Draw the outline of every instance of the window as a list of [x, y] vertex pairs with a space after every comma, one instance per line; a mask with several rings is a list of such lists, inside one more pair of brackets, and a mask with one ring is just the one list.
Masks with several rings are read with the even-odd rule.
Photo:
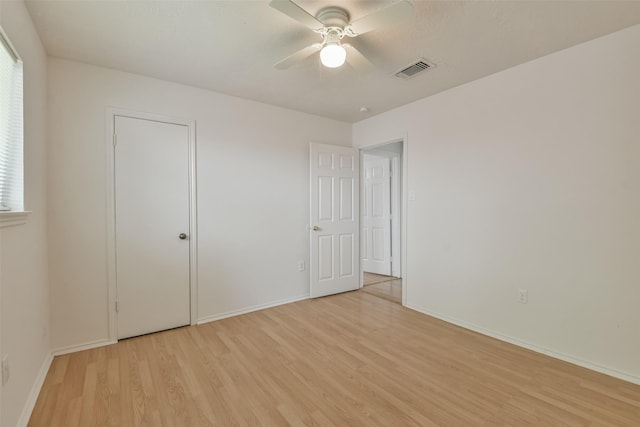
[[4, 34], [0, 28], [0, 211], [24, 211], [23, 183], [23, 81], [22, 62]]

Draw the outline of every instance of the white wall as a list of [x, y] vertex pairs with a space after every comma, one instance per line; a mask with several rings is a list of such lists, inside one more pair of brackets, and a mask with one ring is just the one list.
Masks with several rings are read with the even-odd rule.
[[[408, 188], [417, 198], [408, 204], [407, 304], [414, 308], [507, 339], [640, 382], [640, 78], [640, 26], [636, 26], [536, 60], [357, 123], [353, 129], [354, 146], [363, 147], [408, 135]], [[529, 302], [525, 305], [515, 302], [519, 288], [529, 291]], [[415, 78], [429, 79], [429, 74]]]
[[110, 106], [196, 120], [198, 200], [199, 290], [198, 317], [206, 319], [261, 305], [307, 296], [309, 291], [308, 271], [297, 272], [297, 261], [302, 258], [308, 266], [308, 143], [312, 141], [349, 146], [351, 139], [351, 125], [241, 99], [145, 77], [58, 59], [49, 59], [49, 81], [50, 153], [49, 157], [50, 221], [50, 256], [52, 291], [53, 348], [62, 348], [107, 339], [106, 198], [105, 109]]
[[37, 383], [42, 367], [46, 368], [50, 349], [49, 330], [49, 298], [46, 244], [47, 231], [46, 224], [47, 207], [46, 198], [46, 96], [47, 62], [46, 55], [23, 2], [10, 2], [0, 1], [0, 24], [24, 62], [24, 139], [25, 209], [32, 211], [26, 224], [0, 229], [0, 276], [2, 300], [1, 315], [2, 330], [1, 341], [2, 355], [9, 355], [11, 375], [9, 381], [2, 391], [2, 414], [0, 426], [15, 426], [28, 403], [33, 386]]

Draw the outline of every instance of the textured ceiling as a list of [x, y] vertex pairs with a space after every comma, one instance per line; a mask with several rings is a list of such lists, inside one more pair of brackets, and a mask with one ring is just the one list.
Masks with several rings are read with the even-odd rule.
[[[27, 0], [27, 5], [48, 55], [150, 76], [349, 122], [353, 122], [533, 59], [635, 24], [640, 23], [640, 1], [414, 1], [414, 16], [405, 23], [380, 29], [349, 40], [376, 65], [371, 72], [358, 72], [347, 65], [333, 70], [321, 67], [317, 53], [293, 69], [280, 71], [273, 68], [274, 64], [299, 49], [320, 40], [318, 35], [269, 6], [268, 0], [200, 1], [92, 1]], [[338, 5], [348, 10], [353, 20], [390, 4], [395, 0], [342, 1], [298, 0], [298, 4], [312, 14], [329, 5]], [[438, 66], [409, 80], [398, 79], [394, 73], [420, 56]], [[370, 112], [360, 113], [360, 107], [367, 107]]]

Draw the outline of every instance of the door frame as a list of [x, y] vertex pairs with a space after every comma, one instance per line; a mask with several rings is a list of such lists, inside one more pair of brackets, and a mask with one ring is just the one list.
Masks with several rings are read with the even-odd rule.
[[105, 149], [106, 151], [107, 189], [107, 294], [108, 332], [109, 340], [113, 342], [118, 341], [116, 304], [117, 298], [116, 267], [116, 251], [115, 240], [116, 226], [115, 203], [115, 164], [114, 137], [115, 117], [119, 116], [186, 126], [188, 130], [189, 172], [189, 201], [190, 217], [189, 234], [190, 320], [190, 324], [194, 326], [197, 322], [197, 270], [197, 213], [196, 162], [196, 142], [195, 138], [196, 122], [192, 120], [113, 107], [106, 107]]
[[[402, 305], [405, 306], [407, 302], [407, 293], [409, 276], [407, 268], [407, 239], [408, 221], [407, 222], [408, 213], [408, 138], [406, 134], [404, 136], [382, 142], [377, 142], [357, 147], [360, 152], [360, 160], [361, 164], [360, 173], [362, 173], [362, 168], [363, 156], [366, 151], [382, 147], [389, 144], [400, 142], [402, 145], [402, 154], [399, 158], [401, 159], [401, 200], [399, 206], [401, 211], [400, 216], [401, 223], [400, 226], [401, 231], [400, 236], [401, 240], [400, 245], [401, 251], [400, 255], [401, 259], [400, 263], [401, 267], [402, 285]], [[362, 268], [362, 263], [360, 263], [360, 288], [364, 287], [364, 271]], [[363, 192], [361, 187], [360, 198], [360, 203], [362, 207], [362, 196]], [[363, 181], [361, 176], [360, 185], [362, 186]], [[392, 264], [392, 274], [393, 272], [393, 262]], [[392, 224], [392, 230], [394, 229]]]

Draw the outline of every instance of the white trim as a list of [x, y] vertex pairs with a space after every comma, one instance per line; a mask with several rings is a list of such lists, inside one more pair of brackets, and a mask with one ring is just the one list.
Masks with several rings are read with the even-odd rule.
[[115, 124], [115, 117], [117, 110], [108, 107], [106, 110], [105, 133], [106, 165], [107, 198], [106, 202], [107, 212], [107, 283], [108, 289], [107, 302], [108, 336], [110, 340], [117, 341], [117, 316], [115, 313], [115, 302], [117, 299], [115, 249], [115, 164], [114, 139], [113, 132]]
[[294, 297], [254, 306], [242, 309], [229, 311], [215, 315], [203, 317], [204, 318], [199, 319], [197, 323], [198, 325], [215, 321], [231, 317], [265, 309], [309, 299], [311, 296], [307, 294], [302, 296]]
[[404, 305], [408, 308], [458, 326], [508, 343], [576, 365], [629, 382], [640, 385], [640, 377], [615, 369], [607, 367], [572, 356], [532, 344], [522, 340], [490, 330], [474, 324], [434, 312], [420, 306], [412, 305]]
[[196, 124], [194, 120], [166, 116], [152, 113], [142, 112], [107, 106], [106, 111], [105, 145], [106, 149], [107, 169], [107, 264], [108, 299], [107, 307], [108, 319], [108, 334], [110, 342], [117, 342], [117, 316], [115, 310], [115, 303], [117, 299], [116, 272], [115, 237], [115, 173], [114, 164], [115, 156], [113, 140], [114, 136], [115, 116], [120, 116], [183, 125], [188, 128], [189, 138], [189, 176], [190, 228], [189, 232], [190, 256], [190, 325], [197, 324], [198, 291], [197, 258], [197, 218], [196, 165]]
[[105, 346], [115, 344], [117, 343], [117, 340], [105, 339], [101, 339], [103, 340], [98, 340], [79, 345], [74, 345], [60, 348], [52, 350], [53, 357], [68, 354], [91, 349]]
[[196, 121], [190, 121], [188, 125], [189, 133], [189, 181], [190, 223], [189, 240], [190, 250], [190, 325], [197, 325], [198, 313], [198, 260], [197, 251], [198, 247], [197, 242], [198, 235], [197, 230], [197, 175], [196, 136]]
[[16, 425], [18, 427], [25, 427], [27, 426], [38, 398], [50, 367], [53, 360], [53, 354], [49, 353], [44, 360], [31, 388], [21, 414]]
[[21, 225], [27, 223], [28, 217], [33, 212], [29, 211], [2, 211], [0, 214], [0, 228]]
[[409, 164], [408, 160], [409, 144], [408, 132], [402, 138], [403, 143], [402, 162], [402, 182], [401, 189], [402, 193], [401, 208], [401, 259], [402, 287], [402, 305], [406, 306], [408, 300], [407, 298], [409, 277], [407, 268], [408, 250], [408, 176]]
[[14, 58], [15, 61], [22, 61], [22, 60], [17, 51], [11, 42], [9, 38], [2, 28], [1, 26], [0, 29], [0, 43], [3, 43], [9, 52]]
[[54, 357], [58, 356], [108, 345], [115, 344], [117, 341], [107, 340], [100, 340], [80, 345], [71, 346], [54, 350], [49, 353], [44, 360], [31, 388], [21, 414], [15, 427], [25, 427], [27, 426], [40, 394]]

